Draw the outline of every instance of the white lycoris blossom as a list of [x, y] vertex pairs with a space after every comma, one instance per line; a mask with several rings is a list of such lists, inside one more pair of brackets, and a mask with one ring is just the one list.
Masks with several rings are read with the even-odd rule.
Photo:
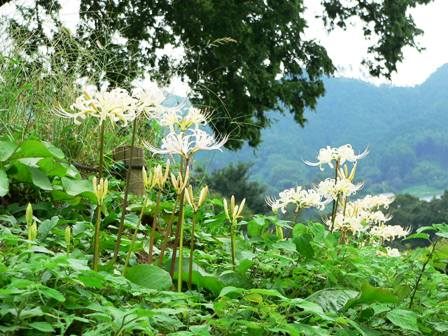
[[323, 169], [323, 165], [327, 164], [332, 168], [334, 167], [333, 163], [338, 161], [341, 165], [348, 161], [354, 163], [368, 155], [368, 149], [358, 155], [356, 155], [351, 145], [347, 144], [342, 146], [335, 148], [329, 146], [320, 149], [317, 158], [317, 162], [305, 161], [305, 164], [312, 166], [319, 166], [322, 171]]
[[401, 238], [406, 236], [412, 231], [409, 229], [405, 229], [402, 227], [398, 225], [382, 225], [380, 226], [375, 226], [371, 228], [369, 233], [373, 236], [379, 238], [384, 241], [389, 241], [393, 240], [397, 238]]
[[207, 125], [210, 117], [210, 113], [194, 107], [189, 107], [186, 111], [182, 112], [181, 109], [171, 109], [167, 110], [159, 116], [158, 121], [161, 126], [168, 127], [172, 131], [185, 131], [192, 127], [196, 128]]
[[360, 189], [362, 188], [363, 184], [361, 183], [357, 184], [353, 184], [350, 180], [345, 178], [337, 180], [329, 178], [320, 182], [316, 188], [318, 192], [323, 198], [328, 199], [336, 200], [339, 196], [348, 197], [356, 193]]
[[382, 211], [376, 210], [378, 211], [361, 210], [360, 212], [359, 210], [359, 215], [362, 219], [365, 222], [371, 224], [381, 224], [391, 220], [392, 217], [384, 214]]
[[383, 207], [387, 210], [389, 206], [395, 199], [395, 195], [391, 194], [381, 194], [379, 195], [368, 195], [363, 198], [356, 201], [355, 203], [358, 208], [371, 210], [372, 209], [377, 209]]
[[368, 226], [363, 224], [362, 217], [356, 214], [346, 215], [344, 217], [343, 213], [338, 213], [335, 218], [334, 225], [331, 219], [329, 219], [324, 223], [331, 228], [333, 225], [333, 230], [338, 231], [348, 231], [354, 234], [366, 231], [368, 228]]
[[204, 131], [199, 129], [191, 129], [180, 133], [172, 132], [168, 133], [162, 140], [160, 148], [155, 147], [149, 143], [145, 143], [146, 148], [153, 153], [158, 154], [176, 154], [189, 159], [192, 155], [201, 150], [221, 150], [228, 138], [224, 137], [218, 139]]
[[146, 114], [148, 118], [152, 119], [157, 118], [168, 109], [161, 104], [166, 100], [166, 96], [162, 89], [154, 82], [148, 82], [144, 85], [134, 87], [132, 91], [132, 95], [138, 102], [138, 106], [139, 112], [142, 112]]
[[272, 208], [273, 212], [278, 212], [280, 209], [284, 214], [286, 211], [285, 209], [288, 204], [296, 204], [296, 211], [306, 208], [314, 207], [322, 209], [326, 205], [322, 201], [322, 197], [316, 190], [312, 189], [308, 190], [304, 189], [300, 186], [293, 188], [287, 189], [279, 193], [278, 199], [272, 198], [267, 198], [266, 201], [268, 205]]
[[119, 88], [117, 88], [110, 90], [104, 88], [99, 91], [97, 90], [85, 90], [81, 96], [77, 97], [75, 101], [70, 107], [71, 111], [66, 111], [60, 107], [55, 113], [61, 117], [73, 119], [76, 124], [80, 124], [84, 120], [89, 117], [97, 118], [101, 125], [104, 121], [109, 120], [114, 123], [118, 122], [125, 126], [137, 116], [137, 100], [130, 96], [126, 90]]

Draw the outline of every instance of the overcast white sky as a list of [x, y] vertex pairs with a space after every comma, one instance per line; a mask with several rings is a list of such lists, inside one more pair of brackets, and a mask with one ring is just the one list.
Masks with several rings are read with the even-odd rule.
[[[307, 18], [309, 22], [308, 36], [315, 38], [323, 44], [339, 70], [339, 75], [366, 80], [377, 84], [384, 83], [401, 86], [413, 86], [421, 83], [440, 66], [448, 62], [448, 44], [446, 40], [446, 32], [448, 32], [448, 0], [436, 0], [429, 5], [416, 7], [411, 13], [415, 20], [418, 27], [424, 30], [425, 34], [418, 39], [422, 47], [427, 48], [420, 53], [413, 49], [409, 48], [404, 51], [405, 59], [403, 63], [399, 64], [397, 73], [393, 75], [391, 82], [381, 79], [373, 79], [367, 74], [367, 70], [359, 65], [365, 55], [369, 44], [362, 35], [362, 26], [355, 21], [349, 31], [336, 30], [328, 35], [320, 23], [312, 18], [317, 14], [320, 14], [320, 0], [305, 0], [305, 4], [308, 9]], [[61, 14], [63, 20], [69, 28], [74, 29], [76, 25], [80, 0], [59, 0], [63, 6]], [[0, 13], [11, 13], [7, 6], [0, 8]], [[20, 2], [28, 2], [32, 0], [20, 0]]]

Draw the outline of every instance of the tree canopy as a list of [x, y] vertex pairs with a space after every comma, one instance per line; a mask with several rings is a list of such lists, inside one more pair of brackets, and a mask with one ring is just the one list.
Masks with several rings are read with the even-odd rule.
[[[303, 126], [306, 121], [303, 114], [306, 108], [315, 108], [317, 101], [325, 92], [322, 77], [334, 74], [335, 68], [324, 47], [318, 41], [308, 38], [305, 33], [308, 21], [303, 0], [123, 0], [119, 1], [101, 0], [81, 0], [79, 29], [73, 35], [63, 28], [57, 14], [60, 9], [59, 1], [36, 0], [34, 7], [21, 10], [26, 20], [13, 20], [11, 27], [24, 31], [30, 36], [25, 45], [28, 53], [35, 53], [40, 45], [51, 45], [51, 52], [58, 56], [52, 61], [64, 64], [78, 64], [78, 67], [66, 66], [88, 76], [96, 73], [96, 79], [109, 81], [113, 85], [127, 85], [133, 79], [147, 72], [162, 82], [167, 81], [175, 75], [183, 78], [192, 89], [191, 96], [193, 103], [213, 109], [212, 127], [218, 134], [230, 134], [229, 148], [237, 149], [246, 141], [253, 147], [260, 143], [260, 130], [271, 124], [266, 112], [271, 110], [292, 113], [296, 122]], [[368, 58], [363, 61], [372, 75], [390, 77], [403, 57], [403, 48], [409, 46], [418, 48], [415, 38], [422, 33], [407, 10], [421, 4], [427, 4], [432, 0], [359, 0], [348, 2], [336, 0], [322, 0], [322, 22], [330, 30], [339, 27], [346, 29], [350, 18], [358, 17], [363, 23], [364, 36], [371, 41]], [[52, 37], [45, 33], [49, 21], [54, 22]], [[83, 49], [96, 51], [94, 55], [78, 52]], [[180, 52], [168, 52], [174, 49]]]

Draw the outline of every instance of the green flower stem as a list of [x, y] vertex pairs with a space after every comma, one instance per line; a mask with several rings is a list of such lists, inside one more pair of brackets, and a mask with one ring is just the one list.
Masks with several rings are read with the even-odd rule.
[[100, 234], [101, 214], [101, 208], [102, 206], [103, 205], [99, 204], [97, 205], [96, 214], [97, 212], [95, 229], [94, 248], [93, 265], [93, 269], [94, 271], [98, 271], [99, 263], [100, 243], [99, 234]]
[[156, 199], [157, 197], [155, 210], [153, 216], [152, 225], [151, 229], [149, 246], [148, 263], [151, 264], [153, 260], [153, 252], [154, 248], [155, 236], [157, 225], [157, 219], [159, 215], [160, 209], [160, 196], [161, 198], [160, 191], [157, 194]]
[[183, 249], [184, 227], [184, 191], [182, 196], [181, 194], [180, 212], [179, 216], [180, 220], [178, 224], [179, 224], [180, 231], [179, 240], [179, 251], [178, 270], [178, 279], [177, 288], [178, 292], [182, 292], [183, 268]]
[[419, 286], [421, 280], [426, 268], [428, 264], [432, 258], [437, 244], [439, 240], [436, 240], [432, 246], [431, 250], [427, 257], [427, 258], [416, 280], [416, 282], [414, 286], [413, 291], [411, 295], [409, 306], [409, 309], [411, 309], [414, 301], [415, 296]]
[[231, 252], [232, 266], [233, 270], [235, 270], [236, 264], [236, 243], [235, 239], [236, 229], [236, 220], [232, 220], [231, 225], [231, 233], [230, 231], [231, 237]]
[[174, 202], [172, 213], [168, 221], [166, 231], [165, 229], [164, 237], [159, 257], [159, 266], [162, 266], [163, 260], [168, 244], [169, 239], [171, 235], [173, 222], [176, 215], [176, 213], [177, 205], [179, 201], [179, 196], [178, 198], [177, 196], [175, 204]]
[[104, 140], [105, 128], [104, 121], [100, 123], [99, 138], [99, 164], [98, 177], [101, 178], [103, 177], [104, 169]]
[[137, 118], [135, 118], [133, 122], [132, 131], [131, 145], [131, 149], [126, 176], [126, 181], [121, 210], [120, 222], [117, 234], [112, 261], [112, 265], [115, 265], [116, 261], [117, 261], [120, 247], [122, 234], [123, 234], [126, 211], [128, 202], [129, 190], [131, 175], [132, 165], [133, 167], [134, 149], [136, 136], [137, 124]]
[[[94, 245], [93, 268], [96, 271], [98, 271], [99, 263], [100, 241], [99, 236], [100, 232], [101, 216], [101, 210], [102, 204], [97, 204], [96, 214], [97, 213], [96, 219], [95, 230]], [[99, 178], [103, 178], [104, 168], [104, 140], [105, 126], [103, 121], [100, 125], [99, 136], [99, 169], [98, 174]]]
[[[336, 200], [333, 200], [332, 215], [332, 222], [331, 226], [330, 231], [333, 232], [335, 222], [339, 200], [339, 193], [336, 198]], [[339, 164], [340, 166], [339, 160], [337, 160], [335, 166], [335, 184], [336, 186], [338, 180], [338, 176]]]
[[191, 238], [190, 245], [190, 250], [189, 269], [189, 276], [188, 287], [190, 291], [192, 287], [192, 279], [193, 263], [194, 253], [195, 235], [195, 231], [196, 217], [197, 213], [195, 211], [192, 218]]
[[132, 236], [131, 242], [125, 261], [123, 272], [123, 276], [125, 276], [127, 271], [127, 269], [132, 251], [133, 251], [138, 231], [142, 222], [142, 217], [143, 219], [144, 212], [146, 209], [148, 198], [147, 194], [145, 194], [145, 197], [143, 202], [141, 211], [139, 216], [139, 220]]

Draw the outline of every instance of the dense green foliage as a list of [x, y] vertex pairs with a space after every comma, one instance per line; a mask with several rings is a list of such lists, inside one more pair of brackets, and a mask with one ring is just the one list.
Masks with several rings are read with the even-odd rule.
[[[270, 124], [268, 110], [287, 110], [294, 116], [294, 120], [303, 125], [305, 108], [315, 108], [318, 99], [325, 92], [322, 76], [332, 74], [335, 69], [324, 47], [314, 40], [305, 38], [307, 22], [303, 0], [267, 1], [204, 0], [192, 1], [142, 0], [134, 1], [82, 0], [80, 4], [80, 22], [76, 34], [71, 34], [61, 26], [57, 13], [60, 8], [59, 1], [36, 0], [35, 5], [22, 9], [24, 20], [12, 20], [14, 35], [18, 29], [26, 38], [23, 43], [25, 52], [35, 57], [40, 45], [51, 46], [56, 57], [49, 62], [50, 66], [56, 64], [80, 69], [80, 74], [107, 80], [114, 85], [123, 85], [149, 69], [154, 77], [160, 77], [166, 80], [176, 74], [184, 77], [192, 89], [192, 98], [195, 103], [208, 106], [215, 111], [215, 117], [211, 125], [217, 133], [231, 134], [228, 148], [238, 148], [247, 140], [252, 147], [260, 143], [260, 130]], [[369, 48], [369, 58], [364, 60], [373, 76], [390, 76], [403, 57], [402, 51], [405, 46], [417, 47], [415, 37], [422, 33], [407, 10], [419, 4], [427, 4], [432, 0], [357, 1], [349, 5], [337, 0], [324, 0], [322, 18], [327, 28], [331, 30], [335, 26], [345, 28], [352, 17], [358, 17], [364, 24], [364, 35], [372, 42]], [[165, 47], [169, 49], [181, 47], [178, 59], [171, 53], [161, 52]], [[50, 22], [55, 22], [52, 34], [44, 33]], [[86, 58], [86, 50], [96, 49], [96, 53]], [[37, 65], [43, 61], [37, 57]], [[80, 63], [87, 66], [78, 67]]]
[[[230, 256], [229, 225], [226, 221], [220, 200], [212, 200], [194, 217], [197, 222], [193, 279], [193, 288], [183, 293], [169, 291], [172, 281], [168, 272], [169, 262], [164, 262], [162, 268], [146, 263], [147, 238], [145, 226], [140, 226], [137, 242], [126, 277], [122, 276], [122, 262], [130, 244], [130, 233], [135, 229], [142, 204], [140, 198], [132, 197], [120, 251], [120, 262], [115, 268], [109, 263], [102, 263], [99, 273], [91, 270], [94, 205], [96, 199], [89, 182], [80, 178], [73, 166], [70, 187], [65, 199], [54, 200], [48, 196], [55, 191], [45, 189], [33, 179], [18, 180], [11, 171], [21, 151], [26, 168], [32, 162], [46, 177], [51, 178], [53, 190], [62, 179], [63, 158], [55, 147], [35, 140], [35, 146], [29, 147], [30, 141], [18, 141], [16, 155], [2, 153], [1, 165], [8, 173], [9, 193], [21, 186], [24, 191], [21, 198], [4, 198], [0, 214], [0, 330], [3, 335], [151, 335], [383, 335], [444, 335], [448, 330], [448, 277], [443, 272], [447, 265], [448, 251], [442, 239], [448, 238], [448, 227], [444, 225], [433, 226], [433, 247], [402, 252], [402, 257], [387, 257], [384, 247], [360, 244], [354, 236], [348, 244], [339, 244], [339, 233], [329, 233], [322, 224], [312, 223], [305, 225], [279, 220], [273, 216], [255, 215], [240, 223], [246, 227], [244, 235], [237, 234], [237, 267], [233, 271]], [[104, 204], [101, 237], [102, 261], [110, 260], [117, 232], [120, 199], [119, 180], [111, 180], [111, 190]], [[292, 239], [281, 239], [274, 233], [273, 226], [292, 228]], [[160, 223], [163, 228], [172, 207], [172, 201], [164, 201]], [[192, 211], [187, 207], [185, 242], [191, 237]], [[155, 193], [151, 193], [151, 201], [144, 218], [153, 216], [155, 209]], [[33, 214], [25, 213], [27, 195], [33, 195]], [[55, 170], [48, 170], [49, 162], [55, 158], [62, 162], [52, 161]], [[188, 274], [185, 267], [183, 277], [185, 291]], [[415, 238], [428, 239], [427, 233], [421, 232]], [[37, 230], [33, 235], [31, 221], [36, 222]], [[187, 247], [184, 261], [188, 262], [189, 249]]]
[[367, 147], [371, 147], [371, 152], [359, 170], [369, 192], [379, 192], [412, 193], [419, 196], [430, 196], [443, 191], [448, 184], [448, 139], [445, 126], [448, 122], [448, 101], [446, 93], [448, 89], [448, 65], [437, 70], [424, 84], [411, 88], [406, 88], [382, 86], [378, 87], [356, 80], [338, 78], [326, 80], [327, 93], [319, 102], [316, 113], [308, 112], [309, 123], [303, 130], [294, 124], [289, 116], [276, 117], [277, 121], [272, 127], [263, 131], [263, 142], [255, 152], [247, 146], [237, 153], [228, 152], [223, 155], [210, 157], [206, 162], [212, 167], [221, 167], [233, 162], [253, 162], [251, 170], [255, 178], [269, 186], [272, 193], [294, 185], [318, 181], [326, 172], [320, 173], [313, 169], [302, 164], [303, 160], [313, 160], [318, 149], [329, 144], [351, 144], [360, 150]]

